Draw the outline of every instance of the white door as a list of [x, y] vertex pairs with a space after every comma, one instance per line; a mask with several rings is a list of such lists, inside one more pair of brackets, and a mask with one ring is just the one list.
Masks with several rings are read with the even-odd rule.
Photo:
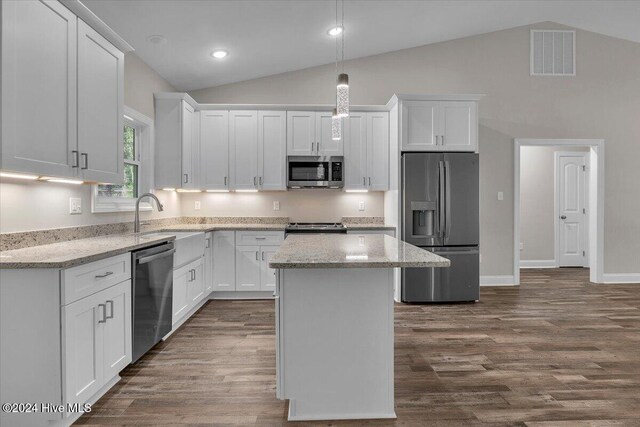
[[127, 280], [100, 293], [106, 306], [106, 321], [104, 325], [104, 376], [105, 382], [117, 376], [120, 371], [130, 363], [132, 359], [131, 322], [131, 281]]
[[104, 355], [103, 326], [107, 322], [106, 302], [102, 296], [98, 293], [72, 303], [62, 308], [63, 324], [64, 356], [65, 375], [64, 390], [64, 402], [69, 403], [84, 403], [103, 386]]
[[215, 231], [213, 235], [213, 291], [235, 291], [235, 231]]
[[258, 141], [259, 185], [261, 190], [286, 190], [286, 111], [258, 111]]
[[232, 160], [231, 188], [237, 190], [258, 189], [258, 128], [257, 111], [231, 111], [229, 114], [230, 127], [229, 136], [230, 149], [232, 153]]
[[444, 151], [475, 151], [476, 146], [477, 134], [476, 116], [477, 106], [477, 102], [461, 101], [440, 101], [440, 107], [439, 144], [444, 147]]
[[436, 137], [438, 133], [439, 120], [438, 116], [439, 110], [439, 101], [402, 101], [402, 151], [433, 151], [437, 145]]
[[201, 188], [211, 190], [229, 189], [228, 181], [229, 171], [229, 115], [228, 111], [215, 111], [205, 110], [200, 112], [200, 159], [201, 165], [200, 170]]
[[82, 179], [117, 184], [124, 183], [123, 140], [124, 70], [124, 54], [104, 38], [82, 21], [78, 19], [78, 94], [78, 150], [80, 154], [80, 168]]
[[191, 279], [188, 283], [188, 290], [189, 308], [193, 308], [204, 296], [204, 271], [202, 261], [196, 265], [192, 264], [190, 269], [191, 275]]
[[1, 1], [2, 12], [2, 74], [2, 138], [2, 169], [12, 171], [67, 177], [76, 175], [74, 151], [77, 147], [77, 81], [76, 77], [77, 37], [77, 17], [59, 2], [31, 1]]
[[367, 189], [367, 126], [366, 113], [355, 112], [351, 112], [349, 116], [343, 119], [343, 124], [342, 135], [344, 143], [344, 163], [345, 179], [344, 188], [349, 190], [356, 189]]
[[269, 268], [268, 264], [270, 260], [277, 251], [279, 246], [260, 246], [261, 256], [261, 268], [260, 291], [275, 291], [276, 283], [276, 270]]
[[586, 244], [585, 237], [587, 224], [586, 219], [585, 194], [586, 170], [585, 155], [579, 155], [559, 154], [557, 158], [557, 186], [558, 228], [557, 232], [558, 240], [558, 258], [559, 266], [587, 266]]
[[315, 122], [316, 126], [315, 143], [316, 141], [315, 152], [316, 155], [325, 156], [342, 156], [344, 152], [343, 147], [343, 140], [332, 140], [332, 116], [331, 112], [317, 112]]
[[256, 291], [260, 290], [261, 269], [260, 250], [260, 246], [236, 246], [236, 291]]
[[287, 155], [315, 155], [315, 137], [316, 133], [315, 124], [315, 112], [307, 111], [287, 111]]
[[188, 292], [188, 283], [192, 277], [190, 264], [174, 271], [173, 278], [173, 296], [172, 305], [173, 309], [172, 324], [174, 325], [185, 315], [188, 310], [189, 305]]
[[389, 114], [386, 112], [371, 112], [366, 115], [367, 129], [367, 184], [370, 191], [385, 191], [389, 189]]

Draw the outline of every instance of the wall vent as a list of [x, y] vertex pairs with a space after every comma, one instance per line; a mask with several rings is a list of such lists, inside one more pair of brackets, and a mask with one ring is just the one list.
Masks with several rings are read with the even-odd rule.
[[555, 30], [531, 30], [530, 39], [530, 74], [533, 76], [575, 76], [575, 31]]

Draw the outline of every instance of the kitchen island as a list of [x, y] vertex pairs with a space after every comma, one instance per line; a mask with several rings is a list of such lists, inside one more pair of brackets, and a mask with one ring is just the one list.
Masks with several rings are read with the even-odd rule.
[[276, 306], [276, 394], [279, 399], [289, 399], [289, 420], [368, 419], [395, 418], [394, 403], [394, 329], [393, 268], [414, 267], [449, 267], [449, 260], [386, 235], [303, 234], [289, 235], [269, 263], [270, 268], [276, 269], [277, 281], [275, 296]]

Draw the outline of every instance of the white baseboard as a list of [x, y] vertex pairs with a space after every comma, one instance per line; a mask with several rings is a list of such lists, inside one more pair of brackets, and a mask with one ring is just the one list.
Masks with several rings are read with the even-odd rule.
[[553, 260], [520, 260], [520, 268], [557, 268], [556, 261], [552, 259]]
[[514, 276], [510, 275], [498, 275], [494, 276], [480, 276], [480, 286], [515, 286]]
[[608, 284], [640, 284], [640, 273], [603, 273], [603, 283]]
[[245, 300], [268, 299], [273, 299], [274, 291], [214, 291], [209, 295], [209, 299], [226, 300]]

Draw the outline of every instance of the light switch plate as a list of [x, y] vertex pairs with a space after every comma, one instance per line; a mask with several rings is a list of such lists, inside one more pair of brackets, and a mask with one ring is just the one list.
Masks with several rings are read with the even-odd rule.
[[199, 201], [195, 201], [195, 204], [194, 209], [196, 210], [200, 210], [201, 208], [201, 202]]
[[504, 192], [501, 191], [497, 193], [497, 198], [499, 201], [503, 201], [504, 199]]
[[279, 201], [274, 201], [273, 204], [273, 210], [275, 211], [279, 211], [280, 209], [280, 205]]
[[72, 197], [70, 198], [69, 199], [69, 213], [73, 215], [82, 214], [82, 199], [80, 198]]
[[358, 208], [359, 211], [364, 211], [365, 209], [365, 202], [363, 201], [359, 201]]

